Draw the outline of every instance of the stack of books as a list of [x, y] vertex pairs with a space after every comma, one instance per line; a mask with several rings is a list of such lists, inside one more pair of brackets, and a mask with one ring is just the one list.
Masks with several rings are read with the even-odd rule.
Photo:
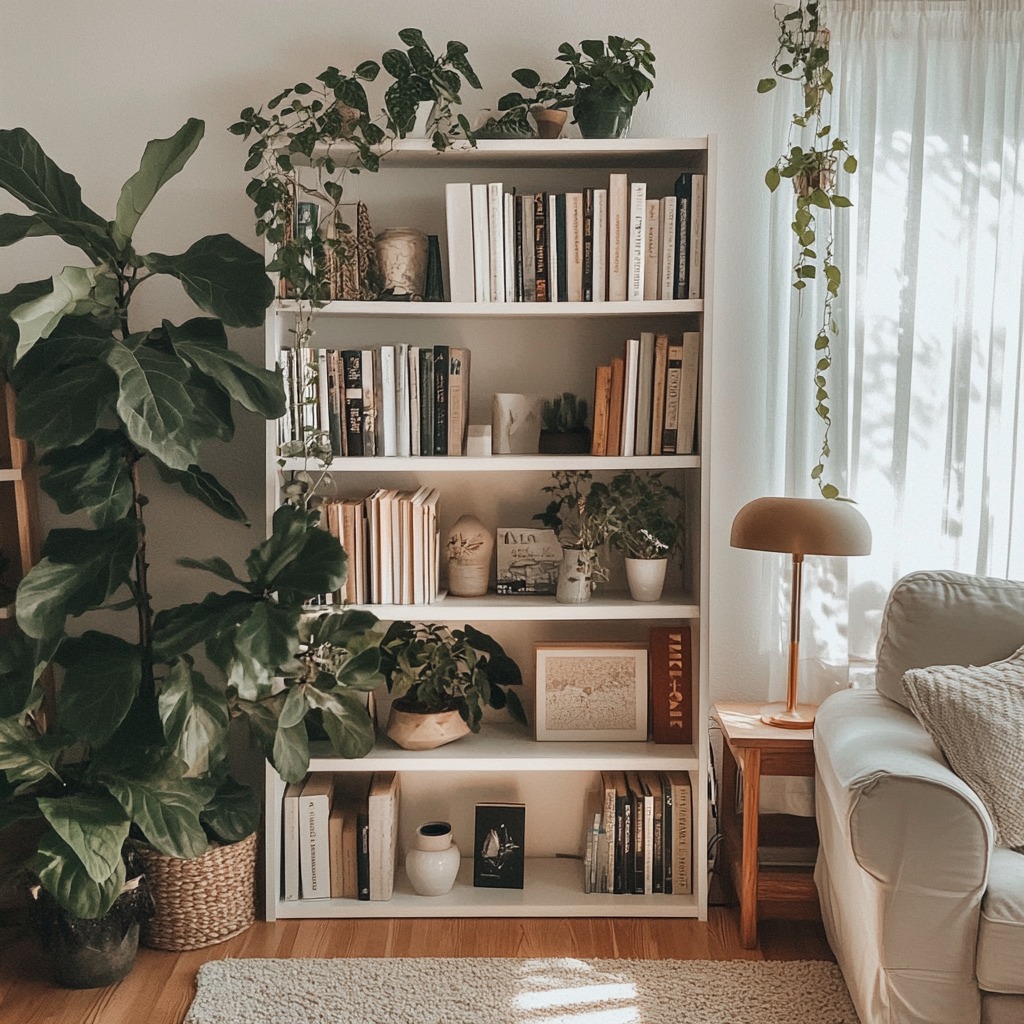
[[685, 171], [678, 178], [672, 195], [649, 198], [647, 182], [631, 181], [626, 173], [611, 173], [607, 187], [588, 187], [565, 193], [507, 191], [501, 182], [483, 184], [449, 183], [445, 192], [448, 241], [450, 293], [452, 302], [651, 301], [661, 299], [694, 299], [702, 296], [704, 175]]
[[284, 349], [281, 356], [288, 410], [279, 422], [279, 442], [282, 447], [299, 441], [307, 452], [319, 446], [337, 456], [400, 456], [465, 455], [468, 430], [470, 370], [470, 350], [442, 345], [423, 347], [401, 344], [369, 349]]
[[644, 332], [625, 343], [623, 355], [596, 369], [591, 454], [596, 455], [631, 456], [691, 454], [696, 451], [696, 421], [700, 348], [700, 333], [684, 332], [679, 341], [671, 341], [667, 335]]

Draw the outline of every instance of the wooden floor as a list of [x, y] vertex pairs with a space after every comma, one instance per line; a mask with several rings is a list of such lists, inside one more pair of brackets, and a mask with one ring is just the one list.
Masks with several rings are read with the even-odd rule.
[[23, 927], [0, 925], [0, 1021], [12, 1024], [180, 1024], [193, 998], [196, 969], [207, 960], [232, 957], [377, 957], [470, 956], [711, 959], [833, 959], [820, 924], [781, 921], [761, 923], [758, 950], [744, 950], [739, 946], [738, 913], [734, 908], [711, 907], [708, 922], [659, 919], [434, 919], [354, 921], [326, 920], [258, 922], [241, 936], [205, 950], [178, 954], [141, 949], [133, 972], [119, 984], [103, 990], [71, 991], [55, 988], [50, 980], [48, 965], [36, 940]]

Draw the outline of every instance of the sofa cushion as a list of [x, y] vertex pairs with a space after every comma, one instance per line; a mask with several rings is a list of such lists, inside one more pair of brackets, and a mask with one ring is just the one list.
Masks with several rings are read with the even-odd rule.
[[907, 707], [901, 684], [903, 674], [907, 669], [938, 665], [982, 665], [1007, 657], [1024, 643], [1024, 583], [947, 571], [928, 571], [909, 574], [893, 585], [886, 605], [877, 650], [876, 687], [885, 696]]
[[980, 987], [988, 992], [1024, 994], [1024, 854], [999, 847], [993, 851], [987, 888], [983, 900], [978, 942], [976, 971]]
[[1007, 659], [984, 666], [943, 665], [906, 671], [903, 677], [903, 689], [910, 706], [954, 770], [982, 800], [995, 823], [998, 845], [1010, 847], [1024, 846], [1024, 647]]

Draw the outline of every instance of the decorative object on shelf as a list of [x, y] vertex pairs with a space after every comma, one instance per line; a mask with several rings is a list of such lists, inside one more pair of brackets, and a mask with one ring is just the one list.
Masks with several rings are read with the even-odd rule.
[[536, 124], [538, 137], [542, 139], [556, 139], [560, 137], [568, 117], [568, 111], [536, 105], [530, 108], [530, 115]]
[[427, 712], [408, 709], [406, 702], [400, 699], [392, 702], [386, 727], [386, 735], [402, 749], [411, 750], [430, 750], [458, 740], [470, 733], [470, 728], [456, 709]]
[[453, 888], [460, 866], [460, 851], [454, 840], [450, 823], [442, 821], [432, 821], [420, 825], [416, 830], [413, 848], [407, 852], [405, 860], [406, 875], [418, 895], [431, 897], [445, 895]]
[[438, 235], [431, 234], [427, 236], [428, 246], [426, 275], [423, 295], [424, 301], [440, 302], [445, 300], [441, 252]]
[[507, 393], [495, 393], [492, 398], [492, 449], [494, 454], [537, 454], [541, 427], [541, 412], [544, 400], [542, 396]]
[[597, 643], [593, 644], [537, 643], [536, 648], [536, 740], [624, 741], [642, 741], [647, 739], [648, 651], [646, 645], [631, 643]]
[[[393, 700], [392, 715], [396, 723], [394, 735], [389, 721], [388, 734], [399, 746], [409, 727], [405, 723], [399, 728], [396, 712], [418, 716], [449, 715], [454, 712], [472, 732], [479, 732], [484, 706], [507, 710], [513, 719], [523, 725], [528, 723], [519, 696], [511, 688], [522, 683], [521, 671], [496, 640], [470, 625], [453, 630], [444, 625], [396, 621], [391, 624], [381, 642], [381, 670]], [[439, 728], [438, 746], [458, 738]]]
[[525, 805], [521, 803], [488, 803], [477, 803], [475, 810], [474, 845], [474, 872], [473, 883], [475, 887], [520, 889], [524, 888], [525, 862]]
[[593, 549], [568, 547], [562, 549], [562, 556], [560, 561], [555, 593], [556, 602], [564, 604], [581, 604], [589, 601], [595, 586], [595, 572], [599, 565], [598, 554]]
[[428, 237], [420, 230], [407, 227], [396, 227], [383, 230], [375, 238], [375, 248], [385, 293], [419, 299], [423, 297], [425, 290], [428, 255]]
[[539, 74], [530, 68], [521, 68], [512, 72], [512, 78], [520, 85], [532, 91], [532, 96], [514, 92], [503, 95], [498, 102], [499, 118], [489, 120], [488, 125], [495, 129], [499, 128], [525, 135], [533, 134], [527, 115], [532, 117], [539, 137], [547, 139], [559, 138], [567, 118], [567, 108], [573, 105], [573, 93], [566, 87], [571, 83], [572, 72], [568, 70], [559, 81], [554, 83], [542, 82]]
[[554, 530], [533, 527], [515, 528], [498, 528], [496, 539], [496, 589], [498, 594], [555, 595], [563, 551]]
[[611, 545], [624, 554], [627, 580], [633, 600], [650, 602], [660, 600], [669, 558], [680, 550], [682, 538], [682, 497], [679, 491], [665, 480], [663, 472], [645, 473], [627, 471], [613, 477], [608, 486], [610, 501], [616, 510], [618, 525], [611, 537]]
[[455, 597], [477, 597], [487, 593], [491, 562], [494, 550], [494, 536], [478, 518], [470, 514], [465, 514], [458, 519], [449, 532], [446, 546], [448, 590]]
[[784, 710], [774, 705], [765, 709], [762, 719], [766, 724], [795, 729], [804, 729], [813, 727], [815, 707], [797, 703], [802, 573], [803, 557], [808, 554], [843, 557], [870, 554], [872, 541], [870, 528], [861, 513], [848, 501], [818, 498], [762, 497], [748, 503], [740, 509], [733, 521], [730, 542], [733, 547], [762, 551], [789, 553], [792, 557], [791, 608], [786, 704]]
[[841, 286], [842, 272], [833, 255], [834, 211], [851, 207], [850, 199], [836, 191], [836, 172], [841, 158], [844, 173], [853, 174], [858, 162], [824, 110], [826, 96], [830, 98], [833, 90], [830, 62], [830, 33], [825, 24], [825, 0], [799, 0], [791, 11], [777, 5], [775, 15], [779, 26], [778, 49], [772, 63], [774, 76], [761, 79], [756, 90], [761, 94], [773, 90], [780, 80], [795, 81], [800, 87], [798, 106], [791, 118], [785, 151], [766, 173], [764, 181], [773, 193], [785, 177], [792, 181], [795, 193], [795, 212], [791, 223], [796, 243], [796, 257], [793, 267], [793, 288], [801, 292], [809, 282], [821, 281], [821, 315], [813, 346], [815, 369], [813, 380], [815, 409], [824, 426], [820, 454], [811, 474], [824, 498], [837, 498], [840, 493], [836, 485], [825, 481], [825, 465], [830, 455], [831, 403], [827, 381], [831, 363], [831, 340], [839, 331], [832, 310]]
[[470, 424], [468, 428], [466, 451], [466, 456], [489, 457], [492, 453], [492, 426], [488, 424]]
[[544, 399], [542, 407], [542, 425], [537, 448], [541, 454], [585, 454], [591, 451], [591, 434], [585, 425], [588, 411], [587, 401], [570, 392], [565, 392], [551, 400]]

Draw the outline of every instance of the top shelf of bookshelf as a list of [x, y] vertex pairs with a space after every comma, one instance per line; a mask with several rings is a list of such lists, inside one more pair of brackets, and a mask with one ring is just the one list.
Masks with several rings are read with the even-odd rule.
[[[689, 313], [702, 313], [704, 304], [702, 299], [681, 300], [580, 302], [411, 302], [349, 300], [328, 302], [316, 311], [317, 315], [357, 317], [385, 317], [389, 318], [424, 317], [433, 318], [458, 317], [516, 318], [520, 317], [545, 318], [592, 318], [654, 316], [676, 316]], [[297, 314], [300, 306], [292, 300], [278, 300], [273, 310], [280, 315]]]

